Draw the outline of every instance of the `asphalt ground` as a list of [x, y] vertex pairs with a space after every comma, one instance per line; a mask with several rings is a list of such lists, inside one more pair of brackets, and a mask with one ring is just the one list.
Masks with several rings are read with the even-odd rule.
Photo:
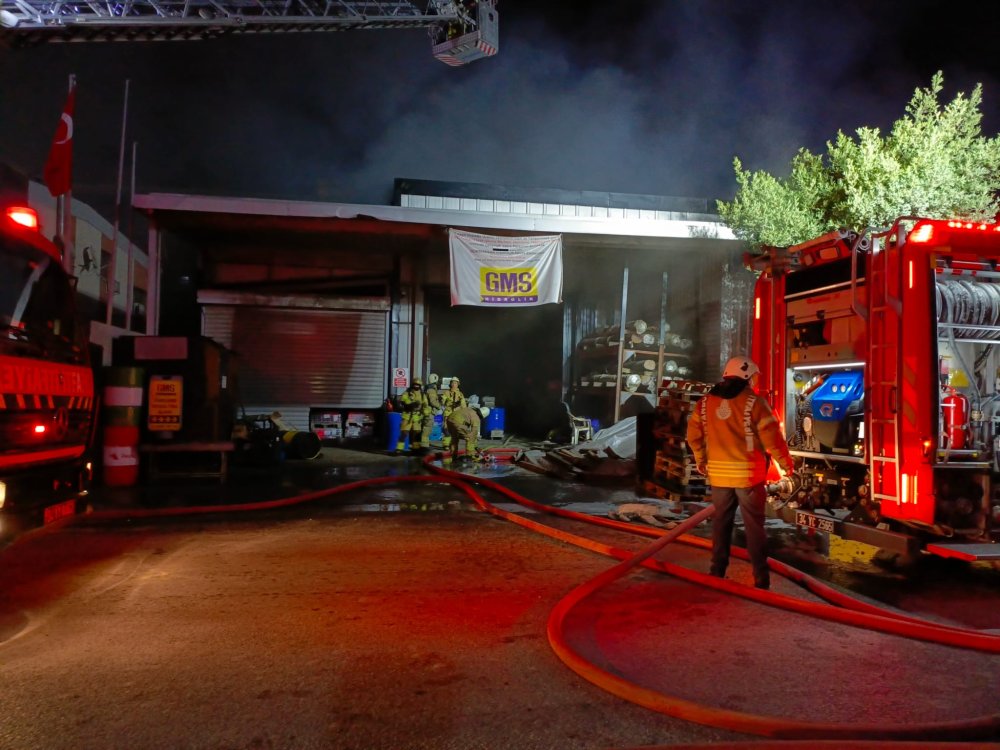
[[[297, 507], [259, 513], [90, 524], [84, 516], [72, 524], [26, 535], [0, 553], [0, 655], [6, 688], [0, 692], [0, 748], [306, 748], [594, 748], [744, 740], [748, 737], [664, 716], [609, 695], [560, 663], [545, 638], [547, 616], [562, 596], [615, 562], [475, 511], [449, 486], [408, 484], [363, 490]], [[648, 687], [712, 706], [823, 722], [906, 723], [965, 718], [997, 711], [1000, 677], [998, 657], [818, 622], [654, 573], [641, 571], [584, 601], [567, 622], [568, 641], [596, 664]], [[393, 472], [401, 476], [422, 470], [418, 459], [326, 450], [321, 462], [285, 467], [276, 478], [263, 471], [239, 472], [225, 485], [179, 483], [92, 496], [94, 509], [256, 501]], [[600, 513], [637, 498], [631, 488], [582, 487], [497, 467], [469, 468], [494, 475], [536, 500]], [[551, 523], [636, 551], [650, 543], [645, 539], [557, 520]], [[702, 550], [673, 544], [661, 557], [704, 572], [708, 558]], [[749, 568], [734, 560], [731, 577], [749, 583]], [[776, 579], [775, 591], [807, 597], [795, 585]]]
[[[556, 602], [575, 586], [609, 567], [609, 561], [467, 508], [435, 513], [351, 513], [320, 506], [249, 517], [66, 526], [12, 546], [4, 553], [3, 665], [1, 746], [15, 748], [304, 748], [598, 748], [693, 742], [722, 742], [748, 738], [640, 709], [584, 681], [558, 661], [545, 639], [546, 618]], [[912, 722], [969, 717], [995, 709], [1000, 687], [999, 658], [820, 623], [645, 571], [614, 585], [572, 612], [566, 634], [573, 646], [597, 664], [642, 685], [707, 705], [823, 722]], [[704, 553], [677, 546], [665, 558], [704, 569]], [[624, 544], [621, 534], [601, 532], [598, 536]], [[734, 577], [749, 578], [739, 565]]]

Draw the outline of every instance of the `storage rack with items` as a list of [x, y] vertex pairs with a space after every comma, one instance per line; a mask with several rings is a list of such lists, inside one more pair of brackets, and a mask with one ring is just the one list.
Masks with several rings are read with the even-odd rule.
[[[652, 325], [641, 319], [627, 320], [626, 314], [628, 298], [628, 268], [624, 272], [620, 322], [600, 329], [582, 338], [576, 349], [575, 408], [581, 412], [600, 413], [602, 419], [617, 423], [623, 416], [623, 407], [633, 396], [645, 399], [651, 411], [657, 404], [657, 391], [664, 379], [690, 377], [690, 351], [694, 342], [673, 332], [666, 320], [666, 301], [667, 273], [662, 274], [661, 316], [658, 324]], [[588, 409], [579, 403], [583, 399], [588, 401]], [[593, 404], [597, 398], [601, 403]]]
[[[687, 363], [692, 342], [675, 334], [667, 333], [660, 339], [650, 332], [646, 321], [636, 320], [621, 326], [613, 326], [581, 341], [576, 353], [581, 373], [578, 382], [578, 393], [613, 395], [613, 419], [615, 423], [621, 418], [621, 408], [628, 399], [635, 395], [645, 398], [652, 406], [656, 406], [656, 390], [664, 378], [686, 377], [691, 373]], [[662, 327], [669, 332], [669, 325], [663, 323]]]

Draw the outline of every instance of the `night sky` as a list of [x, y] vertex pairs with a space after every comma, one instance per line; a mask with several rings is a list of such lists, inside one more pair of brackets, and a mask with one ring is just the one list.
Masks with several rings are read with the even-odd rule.
[[731, 163], [736, 154], [750, 167], [781, 173], [800, 145], [818, 151], [840, 129], [849, 132], [864, 124], [886, 128], [900, 116], [915, 87], [928, 85], [935, 70], [945, 71], [946, 100], [983, 82], [986, 134], [1000, 131], [1000, 78], [996, 50], [1000, 4], [950, 2], [648, 1], [553, 3], [500, 0], [500, 54], [456, 69], [434, 60], [426, 30], [375, 30], [271, 36], [248, 35], [192, 42], [62, 44], [0, 50], [0, 158], [38, 179], [65, 97], [68, 74], [78, 75], [74, 195], [108, 212], [115, 188], [125, 78], [131, 79], [128, 144], [138, 140], [138, 190], [389, 204], [394, 177], [534, 187], [729, 198], [735, 189]]

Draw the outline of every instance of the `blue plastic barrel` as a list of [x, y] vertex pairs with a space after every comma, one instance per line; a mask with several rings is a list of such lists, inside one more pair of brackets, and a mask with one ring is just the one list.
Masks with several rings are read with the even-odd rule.
[[387, 444], [387, 450], [391, 451], [395, 450], [400, 436], [402, 421], [402, 414], [399, 412], [387, 412], [386, 419], [388, 437]]
[[490, 411], [485, 420], [485, 437], [492, 437], [494, 432], [499, 432], [501, 438], [504, 431], [505, 421], [505, 409], [501, 407], [493, 407]]
[[430, 435], [430, 440], [441, 440], [443, 436], [443, 415], [439, 414], [434, 416], [432, 429]]

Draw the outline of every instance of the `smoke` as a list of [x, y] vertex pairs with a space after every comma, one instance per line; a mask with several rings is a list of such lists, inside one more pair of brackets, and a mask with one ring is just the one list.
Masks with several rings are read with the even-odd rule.
[[[948, 97], [984, 81], [987, 134], [997, 123], [999, 92], [991, 75], [990, 8], [977, 9], [977, 23], [961, 22], [961, 53], [946, 45], [949, 21], [929, 2], [702, 2], [653, 2], [556, 4], [542, 9], [500, 2], [501, 45], [498, 56], [453, 69], [433, 59], [425, 32], [395, 30], [237, 37], [195, 42], [54, 45], [0, 51], [0, 157], [38, 178], [64, 97], [69, 73], [78, 75], [75, 195], [104, 205], [114, 197], [124, 80], [131, 79], [128, 144], [138, 141], [137, 189], [363, 203], [387, 203], [395, 177], [647, 194], [729, 198], [733, 191], [732, 158], [738, 155], [747, 167], [781, 173], [800, 145], [820, 152], [839, 129], [849, 133], [863, 124], [886, 128], [900, 116], [915, 87], [927, 85], [934, 70], [944, 69]], [[919, 33], [925, 23], [936, 23], [934, 45]]]

